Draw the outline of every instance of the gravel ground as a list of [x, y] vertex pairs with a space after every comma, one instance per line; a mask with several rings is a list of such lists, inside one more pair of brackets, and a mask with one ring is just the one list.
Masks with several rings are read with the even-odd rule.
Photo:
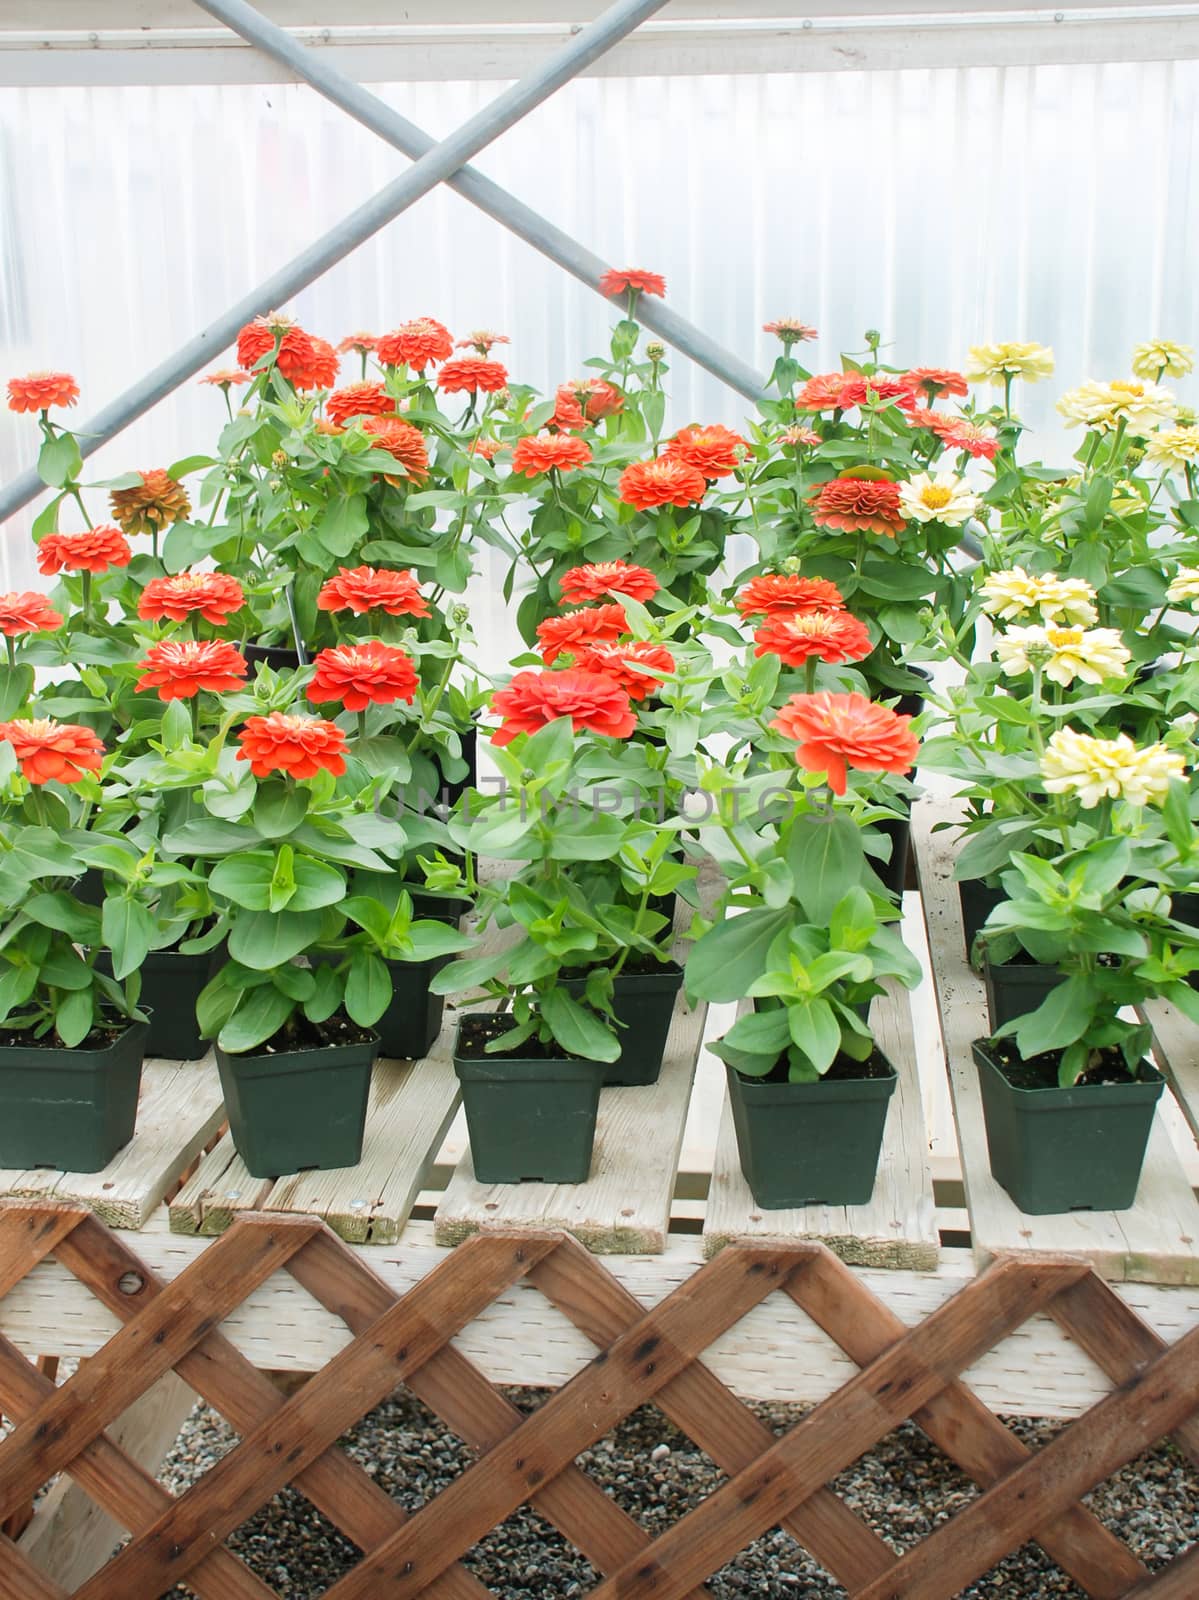
[[[580, 1465], [652, 1535], [663, 1531], [724, 1480], [710, 1459], [650, 1407], [644, 1407], [578, 1460]], [[974, 1497], [975, 1489], [917, 1429], [905, 1424], [834, 1482], [833, 1488], [896, 1549], [907, 1548]], [[1166, 1444], [1134, 1462], [1086, 1498], [1093, 1510], [1153, 1570], [1199, 1539], [1199, 1473]], [[340, 1442], [398, 1502], [413, 1512], [462, 1472], [474, 1456], [415, 1399], [403, 1394], [378, 1408]], [[229, 1546], [285, 1600], [315, 1600], [355, 1563], [359, 1553], [300, 1495], [287, 1489], [228, 1540]], [[463, 1562], [501, 1600], [562, 1600], [585, 1595], [598, 1580], [595, 1571], [550, 1525], [523, 1509], [474, 1547]], [[832, 1600], [846, 1593], [786, 1535], [776, 1530], [760, 1538], [709, 1582], [714, 1600]], [[962, 1593], [960, 1600], [1037, 1600], [1041, 1596], [1086, 1597], [1035, 1545], [1028, 1545]], [[237, 1442], [235, 1435], [214, 1412], [198, 1407], [159, 1475], [172, 1492], [181, 1492]], [[1007, 1418], [1014, 1432], [1033, 1448], [1048, 1442], [1063, 1424]], [[785, 1406], [758, 1406], [753, 1408], [776, 1433], [794, 1424], [803, 1412]], [[543, 1397], [539, 1392], [514, 1390], [508, 1395], [526, 1413], [535, 1409]], [[181, 1586], [170, 1593], [173, 1600], [192, 1595]]]

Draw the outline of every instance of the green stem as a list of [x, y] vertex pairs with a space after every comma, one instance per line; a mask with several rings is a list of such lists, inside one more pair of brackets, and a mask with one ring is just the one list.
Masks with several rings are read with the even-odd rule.
[[308, 658], [301, 632], [295, 600], [294, 580], [289, 579], [284, 591], [287, 608], [298, 660], [301, 666], [307, 665]]
[[815, 691], [816, 678], [818, 663], [816, 655], [810, 655], [805, 662], [805, 693], [810, 694]]

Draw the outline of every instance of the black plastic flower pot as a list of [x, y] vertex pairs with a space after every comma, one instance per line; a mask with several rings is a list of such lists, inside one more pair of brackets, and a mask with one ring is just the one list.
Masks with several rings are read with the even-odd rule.
[[1025, 1088], [1014, 1085], [1004, 1073], [991, 1040], [978, 1040], [971, 1046], [979, 1077], [992, 1174], [1024, 1213], [1039, 1215], [1086, 1209], [1109, 1211], [1126, 1209], [1134, 1204], [1156, 1105], [1164, 1086], [1162, 1076], [1144, 1059], [1135, 1080], [1068, 1087]]
[[245, 658], [249, 665], [263, 664], [278, 672], [297, 670], [300, 665], [298, 653], [293, 647], [255, 643], [246, 643], [240, 647]]
[[460, 1080], [476, 1179], [489, 1183], [518, 1183], [524, 1181], [578, 1183], [586, 1181], [590, 1173], [602, 1074], [601, 1064], [571, 1057], [463, 1056], [463, 1029], [472, 1019], [468, 1015], [460, 1026], [453, 1064]]
[[[613, 1011], [622, 1048], [616, 1062], [600, 1064], [603, 1086], [645, 1086], [657, 1083], [677, 996], [683, 981], [683, 969], [672, 961], [651, 973], [621, 973], [614, 981]], [[563, 979], [561, 987], [578, 999], [583, 995], [586, 980], [582, 978]]]
[[870, 858], [874, 871], [894, 898], [900, 901], [908, 882], [911, 824], [910, 816], [886, 819], [870, 825], [891, 841], [891, 852], [889, 860], [884, 862], [875, 858]]
[[993, 1034], [1008, 1022], [1036, 1011], [1048, 995], [1066, 979], [1066, 975], [1055, 966], [1037, 963], [1027, 959], [997, 964], [984, 955], [983, 972], [990, 1026]]
[[725, 1066], [742, 1171], [758, 1206], [764, 1209], [787, 1209], [812, 1204], [856, 1205], [868, 1202], [873, 1191], [889, 1103], [897, 1081], [893, 1067], [885, 1077], [777, 1083], [745, 1078], [730, 1065]]
[[392, 979], [393, 999], [375, 1025], [381, 1040], [381, 1054], [389, 1058], [416, 1059], [425, 1056], [441, 1030], [445, 997], [430, 992], [429, 986], [433, 977], [453, 959], [449, 954], [421, 962], [385, 961]]
[[72, 1172], [95, 1172], [104, 1168], [133, 1137], [148, 1024], [132, 1022], [109, 1046], [98, 1049], [56, 1047], [46, 1048], [17, 1044], [0, 1045], [0, 1166], [10, 1168], [45, 1166]]
[[984, 879], [960, 880], [957, 886], [961, 910], [964, 946], [967, 959], [971, 959], [975, 940], [993, 910], [1008, 898], [1001, 885], [990, 886]]
[[414, 918], [440, 921], [456, 926], [473, 908], [473, 901], [467, 897], [438, 895], [420, 889], [409, 889]]
[[[457, 804], [468, 789], [475, 789], [478, 785], [478, 728], [473, 722], [471, 727], [460, 732], [461, 754], [467, 766], [467, 773], [462, 779], [450, 780], [442, 776], [441, 787], [446, 804], [451, 807]], [[439, 766], [435, 758], [435, 765]]]
[[[182, 1060], [197, 1060], [207, 1053], [210, 1043], [201, 1036], [196, 1015], [198, 997], [213, 972], [214, 952], [186, 956], [176, 950], [151, 951], [141, 966], [140, 1008], [149, 1012], [150, 1020], [145, 1052], [148, 1057]], [[110, 973], [112, 969], [110, 953], [103, 951], [96, 958], [97, 968]]]
[[286, 1052], [231, 1055], [216, 1046], [218, 1069], [234, 1144], [250, 1173], [257, 1177], [275, 1177], [304, 1170], [351, 1167], [360, 1160], [373, 1063], [381, 1046], [377, 1033], [372, 1033], [369, 1040]]

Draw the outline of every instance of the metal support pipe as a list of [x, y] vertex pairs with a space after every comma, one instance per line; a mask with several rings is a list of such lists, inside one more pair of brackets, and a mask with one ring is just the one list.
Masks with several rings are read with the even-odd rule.
[[[286, 301], [439, 184], [492, 141], [637, 27], [641, 21], [661, 8], [666, 0], [618, 0], [538, 69], [502, 93], [446, 139], [427, 148], [411, 168], [345, 218], [77, 430], [82, 451], [87, 456], [193, 375], [234, 340], [238, 331], [247, 322]], [[31, 500], [45, 487], [31, 469], [0, 490], [0, 523]]]
[[[383, 140], [413, 159], [420, 159], [435, 145], [432, 137], [377, 96], [330, 65], [320, 51], [308, 47], [243, 0], [196, 0], [197, 4], [265, 54], [280, 63]], [[446, 181], [451, 188], [595, 291], [608, 263], [477, 170], [467, 165]], [[642, 296], [638, 306], [638, 320], [750, 401], [758, 401], [767, 381], [744, 361], [729, 352], [669, 306]]]

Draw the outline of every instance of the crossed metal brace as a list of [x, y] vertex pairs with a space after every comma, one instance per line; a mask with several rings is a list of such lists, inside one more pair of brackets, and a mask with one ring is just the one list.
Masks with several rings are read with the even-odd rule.
[[[195, 0], [203, 8], [397, 148], [415, 159], [413, 167], [356, 209], [79, 428], [81, 453], [88, 456], [187, 380], [231, 344], [241, 326], [292, 297], [443, 181], [597, 292], [606, 262], [469, 165], [469, 160], [627, 36], [667, 0], [618, 0], [535, 70], [492, 101], [440, 143], [378, 98], [327, 64], [243, 0]], [[745, 397], [756, 400], [766, 385], [761, 376], [666, 305], [641, 305], [638, 316], [650, 328]], [[31, 468], [0, 489], [0, 523], [36, 497], [45, 487]]]

